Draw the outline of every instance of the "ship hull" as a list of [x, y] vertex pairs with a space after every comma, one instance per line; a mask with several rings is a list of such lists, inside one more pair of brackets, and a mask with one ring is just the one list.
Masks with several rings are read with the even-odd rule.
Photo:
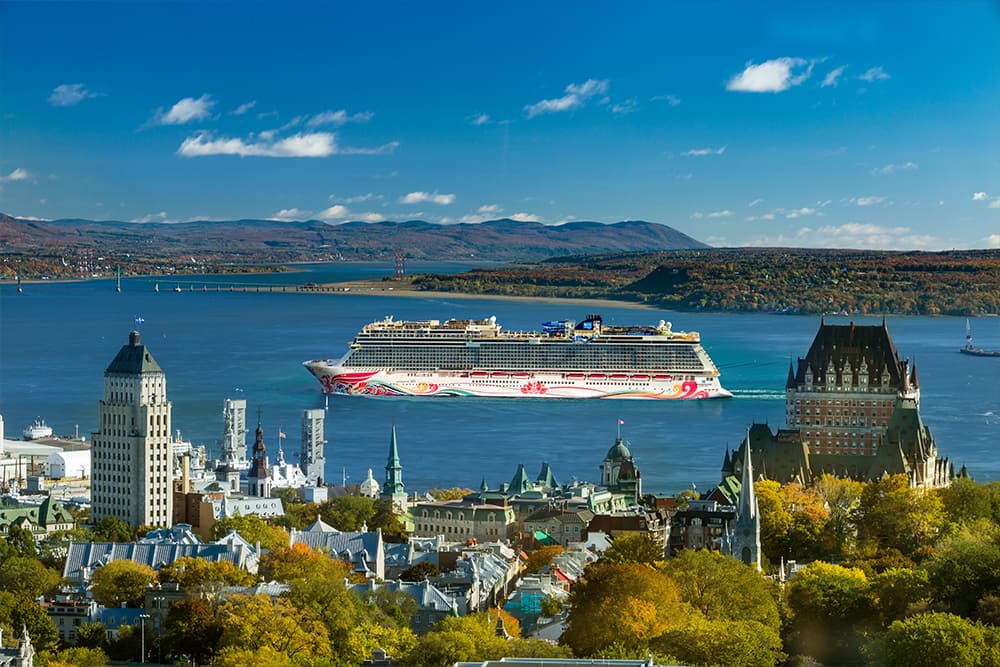
[[717, 375], [690, 375], [678, 376], [668, 373], [613, 373], [576, 373], [535, 371], [531, 372], [470, 371], [438, 372], [348, 368], [325, 361], [310, 361], [303, 364], [319, 380], [324, 393], [371, 396], [453, 396], [507, 398], [570, 398], [678, 400], [692, 400], [731, 397], [731, 393], [722, 387]]

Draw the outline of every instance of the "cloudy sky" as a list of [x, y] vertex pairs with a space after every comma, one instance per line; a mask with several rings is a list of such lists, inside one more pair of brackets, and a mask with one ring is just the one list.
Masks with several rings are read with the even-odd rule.
[[989, 2], [511, 2], [244, 3], [240, 2], [2, 2], [0, 12], [0, 211], [23, 217], [115, 219], [142, 222], [245, 218], [475, 222], [502, 217], [555, 224], [567, 221], [641, 219], [664, 223], [716, 246], [763, 245], [921, 249], [1000, 247], [1000, 4]]

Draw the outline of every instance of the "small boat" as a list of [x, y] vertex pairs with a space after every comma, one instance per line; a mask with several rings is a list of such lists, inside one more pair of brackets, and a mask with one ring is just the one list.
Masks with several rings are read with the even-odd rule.
[[182, 292], [182, 289], [179, 284], [175, 286], [174, 291], [175, 292]]
[[639, 375], [633, 375], [632, 374], [631, 379], [639, 381], [648, 381], [651, 377], [647, 375], [637, 374]]
[[581, 373], [569, 373], [568, 375], [567, 373], [567, 378], [573, 380], [581, 380], [586, 378], [585, 374]]
[[654, 375], [653, 378], [654, 380], [663, 381], [668, 381], [672, 380], [672, 376], [668, 375]]
[[158, 293], [159, 291], [159, 284], [158, 282], [154, 284], [154, 293]]
[[45, 423], [45, 421], [39, 417], [31, 424], [24, 429], [22, 435], [25, 440], [34, 440], [42, 438], [47, 438], [53, 436], [53, 429]]
[[484, 378], [489, 376], [489, 374], [485, 372], [481, 372], [477, 371], [478, 372], [472, 372], [471, 375], [474, 378]]
[[491, 377], [496, 378], [505, 378], [509, 375], [505, 372], [493, 372], [491, 376]]
[[606, 375], [597, 373], [598, 374], [590, 374], [587, 379], [591, 379], [602, 380], [606, 378]]
[[974, 356], [989, 357], [1000, 357], [1000, 351], [978, 348], [973, 346], [971, 327], [969, 320], [967, 318], [966, 325], [966, 345], [958, 350], [962, 353]]
[[624, 374], [612, 374], [611, 376], [610, 374], [610, 379], [615, 380], [624, 380], [628, 379], [628, 375]]
[[525, 379], [530, 377], [530, 373], [513, 373], [511, 377], [519, 379]]

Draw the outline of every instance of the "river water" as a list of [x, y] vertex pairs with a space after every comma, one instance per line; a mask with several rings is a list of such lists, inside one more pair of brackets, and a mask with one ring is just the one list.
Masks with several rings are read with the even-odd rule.
[[[496, 318], [507, 329], [534, 329], [548, 319], [582, 319], [588, 312], [600, 312], [610, 324], [654, 324], [661, 319], [672, 321], [674, 330], [696, 330], [721, 371], [723, 385], [735, 394], [733, 399], [691, 402], [507, 399], [330, 397], [326, 423], [328, 481], [362, 481], [370, 467], [381, 480], [392, 424], [396, 425], [404, 479], [409, 490], [456, 486], [477, 487], [484, 477], [492, 487], [511, 478], [521, 462], [532, 476], [547, 461], [560, 482], [575, 479], [597, 480], [600, 463], [615, 439], [619, 418], [648, 492], [672, 493], [695, 484], [700, 491], [717, 482], [725, 447], [736, 447], [751, 422], [783, 423], [784, 385], [790, 360], [805, 354], [821, 322], [815, 317], [756, 314], [677, 313], [638, 308], [472, 298], [210, 291], [198, 279], [125, 278], [119, 295], [112, 280], [27, 284], [19, 295], [13, 285], [0, 285], [0, 409], [9, 439], [39, 415], [61, 434], [89, 435], [96, 427], [104, 371], [140, 318], [142, 339], [165, 372], [174, 426], [187, 439], [216, 453], [223, 429], [222, 408], [224, 398], [246, 398], [251, 437], [259, 409], [272, 461], [279, 431], [286, 432], [285, 457], [296, 462], [301, 410], [325, 406], [319, 385], [300, 364], [307, 359], [340, 357], [361, 325], [391, 315], [398, 319]], [[981, 480], [1000, 479], [997, 444], [1000, 433], [1000, 358], [977, 358], [957, 353], [966, 336], [964, 318], [890, 317], [887, 324], [900, 354], [915, 361], [922, 391], [922, 415], [943, 454]], [[392, 265], [337, 263], [302, 266], [299, 273], [217, 278], [210, 281], [262, 285], [380, 278], [392, 274]], [[1000, 318], [973, 319], [977, 346], [1000, 349]], [[411, 271], [457, 271], [468, 267], [457, 265], [411, 265]], [[879, 318], [858, 318], [857, 324], [878, 324]]]

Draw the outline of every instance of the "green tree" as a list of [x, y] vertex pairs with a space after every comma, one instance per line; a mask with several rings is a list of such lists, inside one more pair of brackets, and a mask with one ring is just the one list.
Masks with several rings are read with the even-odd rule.
[[954, 615], [945, 613], [929, 613], [918, 615], [902, 621], [895, 621], [885, 635], [883, 653], [885, 664], [889, 667], [986, 667], [1000, 665], [1000, 654], [995, 633], [989, 633], [982, 625]]
[[264, 549], [271, 550], [279, 549], [288, 546], [289, 540], [288, 532], [277, 526], [271, 525], [261, 517], [252, 515], [227, 517], [215, 522], [212, 527], [212, 534], [215, 539], [219, 539], [225, 536], [231, 531], [235, 530], [239, 535], [252, 544], [259, 542]]
[[554, 617], [558, 616], [562, 613], [563, 606], [562, 602], [557, 598], [547, 595], [541, 599], [541, 616]]
[[683, 626], [689, 614], [681, 599], [677, 584], [668, 576], [646, 565], [634, 563], [614, 564], [596, 564], [588, 566], [583, 579], [571, 593], [571, 605], [566, 628], [559, 642], [569, 646], [577, 656], [600, 656], [607, 648], [618, 645], [627, 651], [643, 653], [649, 650], [650, 642], [671, 628]]
[[100, 648], [76, 646], [68, 648], [60, 651], [47, 661], [47, 667], [103, 667], [108, 664], [108, 655]]
[[778, 591], [774, 583], [752, 568], [733, 558], [709, 550], [683, 550], [662, 565], [661, 569], [676, 583], [682, 600], [700, 612], [709, 620], [756, 621], [777, 631], [780, 626], [778, 603]]
[[777, 627], [770, 626], [751, 620], [711, 620], [695, 615], [682, 627], [670, 629], [652, 643], [657, 650], [675, 657], [682, 664], [700, 667], [772, 667], [783, 659], [782, 642]]
[[81, 625], [77, 628], [77, 645], [82, 647], [91, 648], [98, 648], [104, 650], [107, 646], [107, 628], [101, 623], [88, 623]]
[[906, 475], [901, 474], [887, 477], [868, 483], [862, 492], [856, 515], [856, 524], [860, 541], [873, 543], [879, 550], [887, 548], [899, 550], [906, 557], [918, 559], [937, 537], [944, 524], [945, 516], [939, 494], [910, 487]]
[[380, 648], [386, 651], [389, 656], [396, 658], [407, 655], [416, 647], [417, 639], [413, 632], [406, 626], [385, 625], [370, 621], [363, 621], [351, 629], [344, 652], [351, 664], [360, 664], [365, 660], [369, 659], [375, 649]]
[[418, 604], [411, 596], [399, 590], [393, 591], [384, 586], [380, 586], [362, 596], [362, 600], [367, 606], [376, 608], [380, 614], [377, 620], [384, 626], [399, 628], [408, 628], [413, 617], [418, 611]]
[[891, 568], [871, 576], [869, 593], [872, 607], [875, 612], [882, 627], [887, 627], [896, 620], [900, 620], [926, 605], [931, 593], [931, 588], [927, 571], [920, 569]]
[[997, 518], [997, 511], [1000, 507], [1000, 486], [996, 482], [986, 485], [980, 484], [969, 478], [960, 477], [953, 480], [950, 485], [936, 491], [940, 496], [943, 508], [949, 522], [956, 524], [964, 524], [981, 519], [993, 520]]
[[365, 496], [341, 496], [333, 499], [330, 503], [320, 506], [320, 515], [324, 522], [340, 531], [359, 531], [361, 527], [375, 516], [375, 500]]
[[143, 607], [146, 587], [156, 580], [156, 572], [147, 565], [127, 560], [121, 559], [112, 561], [95, 571], [92, 577], [91, 593], [98, 603], [106, 607], [119, 607], [123, 604], [129, 607]]
[[534, 550], [529, 554], [525, 566], [525, 573], [532, 574], [538, 573], [544, 567], [550, 564], [555, 556], [566, 550], [561, 545], [550, 545], [541, 547]]
[[190, 656], [196, 665], [211, 661], [219, 650], [223, 627], [213, 609], [205, 599], [193, 597], [177, 601], [171, 605], [165, 622], [167, 654], [177, 657]]
[[432, 667], [451, 665], [457, 662], [480, 662], [503, 657], [506, 653], [507, 648], [505, 640], [497, 636], [494, 630], [495, 620], [486, 614], [480, 613], [459, 618], [455, 617], [447, 617], [438, 622], [431, 631], [418, 639], [414, 648], [404, 659], [405, 664]]
[[665, 555], [663, 546], [657, 543], [653, 537], [647, 533], [622, 535], [613, 540], [610, 546], [603, 555], [601, 559], [609, 563], [639, 563], [652, 564], [663, 560]]
[[30, 529], [15, 524], [10, 526], [6, 536], [6, 543], [11, 546], [17, 555], [24, 558], [34, 558], [38, 555], [34, 536]]
[[20, 636], [21, 629], [26, 627], [32, 642], [37, 651], [49, 651], [56, 647], [58, 640], [58, 634], [54, 623], [41, 606], [36, 601], [25, 596], [4, 591], [0, 593], [0, 623], [8, 637]]
[[97, 522], [91, 530], [93, 541], [110, 542], [129, 542], [133, 540], [136, 532], [123, 520], [117, 517], [109, 516], [103, 518]]
[[814, 562], [803, 568], [791, 581], [787, 590], [787, 603], [792, 619], [786, 639], [792, 653], [811, 656], [824, 663], [852, 664], [860, 661], [860, 640], [864, 625], [871, 613], [868, 595], [869, 583], [862, 570], [846, 568], [821, 562]]
[[0, 590], [23, 594], [28, 597], [33, 599], [56, 590], [62, 580], [61, 576], [56, 572], [46, 567], [39, 561], [32, 557], [14, 556], [0, 562]]
[[927, 573], [932, 596], [945, 610], [964, 616], [973, 616], [981, 597], [991, 594], [1000, 595], [1000, 547], [997, 543], [998, 526], [980, 521], [973, 530], [964, 530], [944, 542], [922, 565]]

